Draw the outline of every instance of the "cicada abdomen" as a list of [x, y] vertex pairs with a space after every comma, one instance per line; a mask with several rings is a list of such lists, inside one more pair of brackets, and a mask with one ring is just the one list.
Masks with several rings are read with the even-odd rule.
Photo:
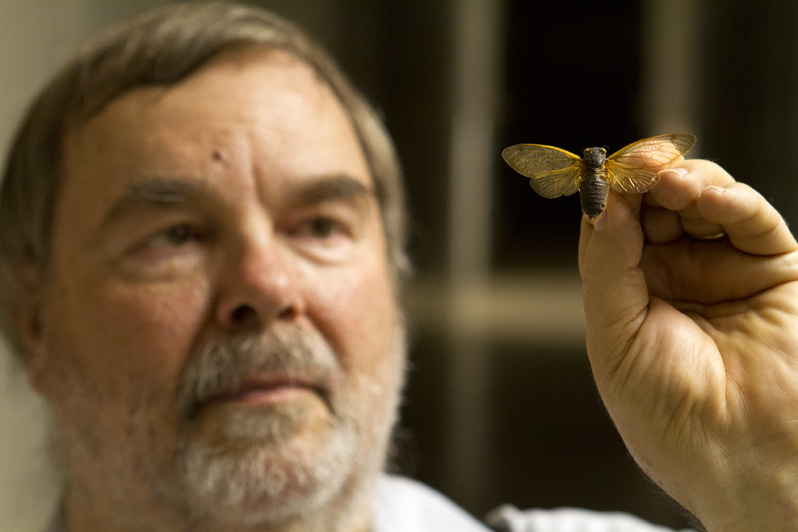
[[596, 220], [604, 211], [607, 203], [610, 186], [608, 181], [604, 179], [600, 173], [594, 172], [589, 172], [582, 180], [579, 185], [580, 202], [583, 213], [592, 221]]

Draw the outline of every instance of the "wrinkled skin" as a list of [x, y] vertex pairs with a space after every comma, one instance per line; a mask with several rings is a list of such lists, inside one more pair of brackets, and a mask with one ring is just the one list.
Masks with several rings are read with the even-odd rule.
[[[680, 160], [661, 174], [661, 183], [645, 197], [612, 195], [604, 216], [593, 225], [583, 219], [579, 254], [587, 329], [587, 348], [600, 393], [627, 446], [644, 471], [698, 518], [709, 531], [798, 530], [798, 316], [798, 245], [780, 215], [754, 190], [734, 179], [710, 161]], [[714, 242], [702, 242], [688, 237], [715, 235], [722, 229], [729, 238]]]
[[[402, 380], [401, 322], [372, 178], [351, 122], [335, 95], [308, 66], [284, 52], [237, 48], [219, 56], [175, 86], [139, 88], [121, 95], [87, 123], [68, 132], [65, 140], [63, 177], [55, 210], [52, 259], [46, 272], [34, 272], [27, 306], [18, 313], [30, 359], [30, 380], [50, 406], [66, 474], [64, 501], [68, 530], [229, 531], [368, 530], [373, 482], [381, 470]], [[219, 344], [229, 346], [221, 356], [207, 347]]]

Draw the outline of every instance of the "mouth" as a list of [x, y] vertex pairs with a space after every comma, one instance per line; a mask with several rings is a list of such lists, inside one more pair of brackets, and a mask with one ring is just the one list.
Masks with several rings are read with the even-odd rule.
[[258, 376], [245, 379], [231, 390], [213, 394], [197, 402], [189, 413], [189, 419], [198, 416], [200, 412], [219, 406], [231, 406], [245, 408], [250, 407], [275, 406], [315, 398], [321, 400], [329, 406], [328, 398], [329, 394], [326, 389], [319, 384], [298, 378], [267, 376]]

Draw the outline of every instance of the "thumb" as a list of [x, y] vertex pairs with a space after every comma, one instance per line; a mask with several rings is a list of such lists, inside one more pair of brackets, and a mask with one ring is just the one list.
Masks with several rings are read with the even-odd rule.
[[579, 268], [583, 283], [583, 298], [586, 321], [587, 347], [592, 363], [595, 352], [623, 353], [626, 349], [616, 349], [621, 345], [626, 345], [634, 336], [645, 317], [649, 299], [645, 277], [639, 266], [642, 255], [644, 240], [643, 232], [637, 217], [640, 206], [640, 196], [624, 196], [610, 194], [605, 212], [593, 225], [584, 216], [582, 221], [579, 248]]

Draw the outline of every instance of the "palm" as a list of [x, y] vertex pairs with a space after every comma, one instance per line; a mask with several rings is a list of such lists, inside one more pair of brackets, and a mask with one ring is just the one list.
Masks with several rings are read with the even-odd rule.
[[742, 494], [754, 484], [783, 475], [785, 464], [794, 462], [798, 450], [798, 357], [798, 273], [798, 246], [779, 217], [779, 229], [763, 237], [749, 227], [723, 223], [731, 238], [725, 242], [703, 243], [684, 238], [663, 238], [655, 244], [644, 239], [636, 204], [619, 200], [600, 234], [586, 224], [580, 246], [580, 265], [584, 281], [588, 350], [598, 386], [609, 411], [635, 459], [650, 476], [690, 510], [717, 518], [718, 508], [740, 506], [742, 500], [755, 502]]

